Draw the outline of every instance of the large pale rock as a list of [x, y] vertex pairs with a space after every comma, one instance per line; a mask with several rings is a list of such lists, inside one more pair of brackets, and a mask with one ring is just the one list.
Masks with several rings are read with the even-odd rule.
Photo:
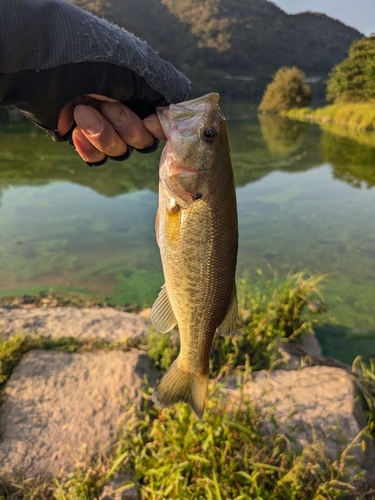
[[74, 469], [74, 465], [82, 460], [86, 461], [94, 454], [106, 453], [115, 441], [118, 429], [126, 415], [125, 408], [128, 401], [141, 401], [142, 380], [146, 374], [151, 385], [155, 383], [158, 373], [151, 367], [149, 359], [140, 351], [133, 349], [128, 352], [117, 351], [71, 354], [38, 350], [31, 351], [25, 355], [14, 371], [4, 390], [4, 402], [1, 409], [0, 420], [1, 437], [0, 446], [0, 469], [6, 477], [16, 472], [23, 472], [28, 478], [38, 473], [59, 475]]
[[[269, 415], [269, 419], [265, 418], [264, 427], [267, 432], [275, 429], [271, 415], [275, 418], [280, 432], [291, 437], [291, 446], [299, 450], [311, 444], [318, 443], [323, 443], [325, 451], [335, 461], [346, 448], [349, 455], [353, 456], [356, 465], [353, 469], [353, 475], [356, 468], [365, 472], [367, 484], [375, 484], [375, 449], [373, 443], [360, 432], [367, 426], [366, 417], [360, 402], [354, 378], [345, 369], [322, 366], [315, 366], [293, 371], [279, 370], [268, 372], [263, 371], [255, 373], [253, 381], [247, 383], [244, 388], [244, 392], [260, 407]], [[233, 398], [237, 391], [230, 391]], [[233, 382], [228, 385], [235, 387]], [[366, 444], [363, 448], [362, 441]]]
[[6, 338], [21, 332], [26, 333], [35, 333], [52, 338], [59, 338], [65, 336], [72, 336], [78, 340], [95, 339], [110, 342], [125, 339], [139, 340], [146, 332], [148, 324], [147, 320], [136, 314], [119, 311], [112, 308], [84, 308], [80, 309], [72, 307], [40, 308], [10, 308], [2, 307], [0, 311], [0, 330], [2, 338]]

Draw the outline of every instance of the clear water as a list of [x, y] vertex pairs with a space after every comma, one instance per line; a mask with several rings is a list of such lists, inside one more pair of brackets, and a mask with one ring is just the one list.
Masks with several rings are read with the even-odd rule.
[[[298, 123], [279, 118], [263, 117], [260, 124], [254, 115], [243, 119], [228, 119], [237, 187], [240, 234], [238, 274], [256, 278], [255, 269], [271, 267], [286, 275], [290, 270], [332, 273], [324, 289], [324, 296], [334, 323], [318, 331], [325, 353], [349, 362], [358, 354], [375, 354], [375, 148], [371, 147], [371, 137], [365, 144], [321, 130], [316, 126]], [[23, 131], [7, 127], [0, 128], [0, 295], [33, 293], [49, 288], [105, 295], [115, 302], [151, 305], [163, 281], [159, 252], [155, 241], [154, 220], [157, 205], [158, 155], [144, 156], [134, 154], [129, 162], [122, 164], [110, 163], [98, 169], [90, 169], [77, 158], [67, 144], [56, 144], [23, 124]]]

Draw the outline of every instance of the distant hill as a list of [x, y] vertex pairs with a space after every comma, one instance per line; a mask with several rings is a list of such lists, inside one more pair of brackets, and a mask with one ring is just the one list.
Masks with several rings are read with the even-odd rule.
[[[194, 94], [216, 89], [230, 97], [249, 97], [256, 100], [260, 98], [266, 85], [279, 67], [295, 65], [311, 77], [319, 76], [324, 80], [332, 67], [345, 58], [352, 42], [362, 36], [358, 31], [324, 15], [310, 12], [294, 15], [288, 15], [269, 0], [68, 0], [73, 3], [108, 19], [145, 40], [166, 59], [174, 64], [192, 79]], [[322, 89], [322, 84], [317, 88]]]

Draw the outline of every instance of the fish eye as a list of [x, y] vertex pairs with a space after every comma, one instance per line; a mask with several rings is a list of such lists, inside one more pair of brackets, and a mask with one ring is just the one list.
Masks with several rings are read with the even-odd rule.
[[217, 131], [213, 128], [205, 128], [203, 132], [203, 138], [206, 143], [213, 143], [216, 139], [217, 135]]

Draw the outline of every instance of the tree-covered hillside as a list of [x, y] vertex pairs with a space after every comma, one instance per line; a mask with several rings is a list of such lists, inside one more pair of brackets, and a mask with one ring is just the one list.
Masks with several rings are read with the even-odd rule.
[[323, 15], [309, 12], [289, 16], [269, 0], [69, 0], [81, 7], [101, 15], [144, 39], [166, 59], [173, 63], [192, 79], [194, 94], [215, 89], [231, 97], [251, 97], [259, 100], [266, 85], [280, 66], [296, 66], [310, 76], [320, 76], [325, 79], [332, 67], [346, 57], [348, 49], [352, 42], [362, 36], [359, 32]]

